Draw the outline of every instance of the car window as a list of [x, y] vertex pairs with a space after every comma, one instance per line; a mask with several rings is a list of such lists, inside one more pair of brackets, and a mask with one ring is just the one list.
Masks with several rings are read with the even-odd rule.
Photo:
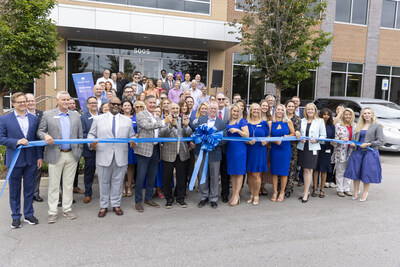
[[352, 109], [355, 113], [360, 113], [361, 111], [361, 107], [356, 103], [352, 101], [346, 101], [346, 105], [347, 107]]
[[376, 116], [376, 117], [381, 118], [400, 118], [400, 107], [397, 105], [393, 103], [362, 103], [364, 107], [369, 107], [373, 109]]

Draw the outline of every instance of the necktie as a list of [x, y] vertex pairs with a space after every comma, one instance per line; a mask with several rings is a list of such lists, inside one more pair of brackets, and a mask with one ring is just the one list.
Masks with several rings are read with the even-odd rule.
[[114, 138], [116, 137], [115, 130], [116, 126], [115, 115], [113, 118], [112, 127], [112, 131]]
[[177, 153], [179, 156], [180, 146], [181, 130], [181, 117], [178, 117], [177, 124], [177, 135], [178, 139], [177, 146]]
[[173, 82], [169, 81], [169, 87], [172, 88], [172, 83]]
[[222, 120], [222, 114], [220, 109], [219, 113], [218, 118]]

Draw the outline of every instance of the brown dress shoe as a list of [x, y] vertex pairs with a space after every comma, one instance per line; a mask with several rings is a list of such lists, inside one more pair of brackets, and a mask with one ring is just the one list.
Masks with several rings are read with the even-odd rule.
[[78, 187], [76, 187], [73, 189], [73, 193], [82, 194], [86, 193]]
[[91, 197], [89, 196], [85, 196], [83, 200], [84, 203], [89, 203], [91, 201]]
[[100, 210], [98, 214], [99, 219], [100, 218], [105, 217], [108, 210], [106, 209], [108, 208], [104, 208], [100, 209]]
[[348, 196], [353, 196], [353, 194], [349, 191], [344, 192], [344, 194]]
[[123, 214], [123, 212], [121, 208], [119, 207], [113, 207], [113, 211], [117, 214], [115, 215], [122, 216]]
[[156, 203], [154, 201], [150, 200], [146, 201], [148, 200], [145, 200], [144, 203], [155, 208], [159, 208], [160, 206]]
[[340, 197], [345, 197], [345, 194], [342, 192], [337, 192], [337, 195]]
[[143, 212], [144, 211], [142, 203], [139, 202], [135, 204], [135, 208], [137, 212]]

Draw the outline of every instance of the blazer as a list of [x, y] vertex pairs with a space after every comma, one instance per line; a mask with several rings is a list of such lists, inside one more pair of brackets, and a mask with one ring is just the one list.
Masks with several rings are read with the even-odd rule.
[[169, 93], [169, 90], [173, 88], [174, 88], [175, 80], [172, 81], [172, 85], [170, 88], [168, 79], [166, 79], [166, 81], [162, 83], [162, 88], [166, 89], [166, 92]]
[[[27, 136], [25, 137], [20, 127], [16, 117], [14, 111], [10, 113], [0, 117], [0, 144], [6, 146], [6, 152], [5, 159], [7, 167], [10, 167], [11, 161], [19, 139], [25, 138], [29, 141], [37, 141], [36, 132], [39, 125], [39, 121], [36, 116], [27, 112], [28, 122], [29, 120], [29, 126]], [[22, 167], [26, 165], [36, 165], [38, 159], [42, 159], [42, 155], [43, 147], [33, 147], [31, 148], [25, 148], [21, 150], [20, 155], [16, 163], [15, 167]]]
[[[209, 152], [209, 161], [221, 161], [222, 159], [222, 148], [225, 143], [226, 145], [226, 141], [221, 141], [214, 149], [213, 151]], [[223, 136], [225, 137], [227, 136], [227, 132], [226, 123], [222, 120], [217, 117], [216, 118], [215, 125], [213, 126], [217, 129], [217, 133], [219, 131], [223, 131]], [[201, 125], [208, 122], [208, 116], [202, 116], [200, 117], [199, 117], [197, 122], [195, 125], [196, 129], [199, 125]], [[195, 154], [199, 156], [201, 145], [202, 144], [196, 144], [195, 150]]]
[[[87, 99], [85, 99], [85, 104], [83, 108], [81, 106], [81, 109], [83, 113], [88, 112], [87, 101]], [[109, 99], [103, 96], [101, 98], [101, 104], [108, 103], [109, 103]]]
[[[324, 119], [317, 118], [319, 119], [314, 119], [311, 124], [308, 137], [315, 138], [326, 138], [326, 131], [325, 124], [323, 120]], [[301, 119], [301, 124], [300, 131], [302, 136], [306, 136], [307, 120], [308, 119], [305, 118]], [[319, 150], [321, 149], [320, 144], [320, 142], [314, 143], [314, 144], [309, 141], [308, 140], [309, 150]], [[297, 148], [301, 150], [304, 150], [304, 143], [300, 142], [297, 144]]]
[[[162, 144], [161, 153], [161, 160], [168, 162], [175, 162], [177, 155], [177, 142], [167, 142]], [[180, 142], [180, 146], [179, 155], [181, 161], [187, 161], [190, 157], [189, 149], [187, 143], [187, 142]], [[169, 125], [168, 127], [164, 127], [160, 130], [159, 137], [177, 137], [178, 129], [176, 128], [170, 129]], [[193, 132], [189, 126], [184, 130], [182, 120], [178, 120], [181, 125], [180, 130], [180, 137], [190, 137]]]
[[[332, 161], [333, 163], [346, 162], [350, 155], [349, 151], [350, 153], [349, 145], [345, 144], [343, 144], [335, 143], [334, 147], [334, 151], [332, 157]], [[335, 139], [348, 138], [354, 141], [354, 138], [356, 126], [354, 124], [352, 127], [352, 135], [350, 138], [350, 134], [346, 126], [342, 126], [339, 121], [335, 126]]]
[[43, 115], [43, 111], [35, 109], [34, 114], [35, 115], [38, 117], [39, 121], [39, 123]]
[[[381, 124], [377, 122], [375, 123], [370, 125], [368, 129], [367, 128], [366, 137], [365, 135], [364, 143], [371, 143], [371, 148], [376, 149], [380, 146], [384, 144], [383, 129]], [[353, 141], [359, 141], [360, 139], [360, 132], [355, 132]], [[351, 149], [354, 150], [354, 149], [355, 148]], [[367, 150], [365, 149], [364, 149], [362, 150]]]
[[[106, 167], [111, 165], [114, 156], [116, 161], [117, 166], [122, 167], [128, 165], [128, 150], [129, 144], [123, 143], [114, 143], [110, 144], [104, 143], [98, 143], [96, 151], [96, 165], [102, 166]], [[112, 131], [112, 115], [109, 111], [105, 114], [94, 117], [92, 125], [86, 139], [109, 138], [114, 138]], [[116, 132], [117, 134], [116, 138], [128, 138], [132, 139], [135, 138], [135, 134], [132, 123], [131, 119], [121, 114], [117, 114], [118, 118], [118, 128]], [[90, 145], [88, 142], [88, 148]]]
[[[60, 123], [59, 112], [57, 108], [50, 110], [44, 112], [38, 128], [37, 133], [38, 138], [44, 140], [44, 136], [48, 134], [54, 138], [52, 139], [61, 139], [61, 128]], [[80, 116], [77, 112], [69, 111], [70, 121], [70, 139], [82, 139], [83, 135], [82, 130], [82, 125], [80, 120]], [[45, 149], [44, 156], [45, 161], [51, 164], [56, 164], [60, 155], [61, 145], [47, 145]], [[74, 160], [78, 162], [81, 156], [83, 148], [83, 144], [71, 144], [72, 154], [73, 152]]]
[[[230, 109], [226, 107], [224, 109], [224, 114], [222, 119], [226, 124], [229, 120], [229, 115]], [[218, 114], [217, 112], [217, 116], [218, 118]]]
[[[91, 115], [89, 111], [85, 111], [81, 117], [80, 117], [82, 125], [83, 138], [86, 139], [87, 137], [93, 122], [94, 117]], [[82, 156], [85, 157], [94, 157], [96, 156], [96, 152], [92, 150], [91, 151], [87, 145], [84, 145], [83, 147], [83, 151]]]
[[[155, 129], [159, 129], [165, 126], [160, 119], [156, 117], [156, 122], [152, 121], [151, 114], [146, 110], [136, 114], [137, 130], [138, 138], [154, 138], [155, 136], [154, 131]], [[150, 142], [151, 143], [138, 143], [135, 148], [135, 153], [142, 156], [147, 157], [151, 157], [153, 152], [153, 148], [154, 144]]]

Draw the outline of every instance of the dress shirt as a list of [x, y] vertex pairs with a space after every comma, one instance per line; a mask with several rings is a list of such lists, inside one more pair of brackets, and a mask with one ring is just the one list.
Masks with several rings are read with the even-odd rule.
[[96, 96], [97, 102], [97, 106], [98, 106], [97, 110], [99, 110], [102, 104], [102, 97], [98, 98]]
[[96, 84], [99, 84], [101, 82], [107, 82], [107, 81], [111, 83], [112, 85], [112, 87], [115, 91], [116, 89], [116, 83], [110, 78], [106, 79], [103, 77], [101, 77], [97, 79]]
[[[146, 110], [147, 111], [144, 111], [149, 113], [153, 123], [156, 123], [157, 122], [156, 118], [153, 114]], [[158, 129], [154, 129], [154, 138], [158, 138], [159, 136], [159, 129], [157, 128]], [[164, 121], [162, 121], [162, 125], [164, 128], [165, 124]], [[154, 145], [158, 144], [158, 142], [154, 142]]]
[[199, 105], [204, 102], [208, 103], [210, 99], [210, 97], [211, 96], [207, 95], [205, 97], [201, 94], [198, 98], [198, 103]]
[[168, 98], [173, 102], [177, 104], [180, 100], [180, 94], [181, 94], [184, 92], [180, 89], [178, 89], [174, 88], [170, 90], [168, 94]]
[[27, 115], [27, 111], [23, 117], [21, 116], [20, 116], [14, 109], [14, 113], [21, 129], [26, 139], [28, 133], [29, 127], [29, 120]]
[[194, 91], [191, 89], [189, 89], [192, 97], [193, 97], [194, 101], [194, 108], [196, 108], [196, 110], [199, 104], [199, 99], [202, 95], [202, 92], [200, 90], [196, 89]]
[[197, 89], [201, 91], [201, 89], [206, 85], [204, 83], [200, 82], [199, 81], [196, 87]]
[[219, 117], [219, 113], [221, 112], [221, 117], [222, 121], [224, 118], [225, 110], [227, 109], [223, 108], [220, 110], [218, 110], [217, 117]]
[[299, 116], [300, 117], [301, 117], [300, 112], [300, 108], [297, 108], [295, 111], [295, 115]]
[[185, 81], [181, 83], [181, 85], [180, 89], [184, 91], [186, 90], [190, 90], [191, 86], [191, 82], [187, 83], [185, 82], [187, 81]]
[[167, 77], [163, 78], [161, 78], [162, 82], [164, 83], [167, 79]]
[[216, 118], [213, 119], [209, 118], [208, 119], [207, 123], [208, 127], [212, 128], [210, 127], [213, 127], [215, 124]]
[[[57, 109], [60, 117], [60, 121], [61, 137], [62, 140], [70, 140], [71, 130], [69, 111], [70, 113], [69, 109], [66, 113], [61, 112], [59, 109]], [[71, 149], [71, 145], [69, 144], [62, 144], [61, 147], [62, 150], [66, 150]]]

